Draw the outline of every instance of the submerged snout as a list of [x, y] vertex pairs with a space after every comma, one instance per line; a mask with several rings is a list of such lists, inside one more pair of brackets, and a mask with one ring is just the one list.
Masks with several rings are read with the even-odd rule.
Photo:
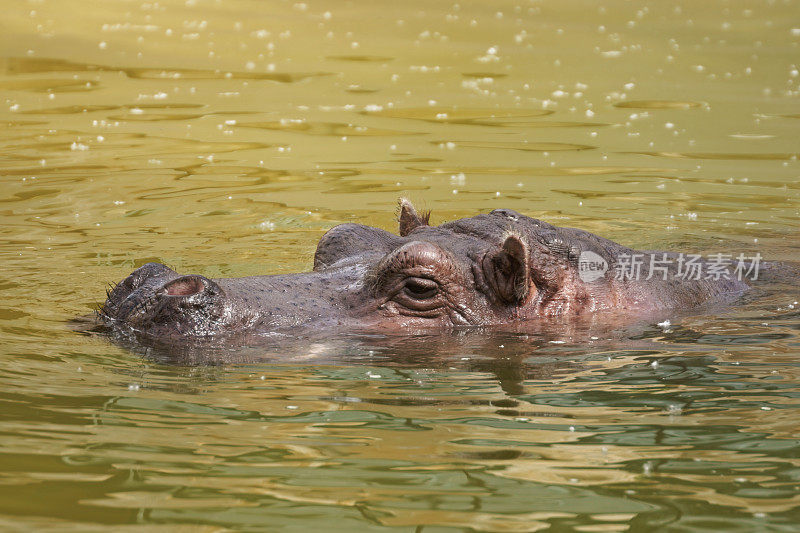
[[180, 277], [177, 273], [160, 263], [148, 263], [137, 269], [116, 285], [108, 292], [107, 299], [100, 311], [106, 318], [120, 320], [126, 318], [140, 302], [153, 296], [156, 291], [160, 286], [170, 282], [174, 279]]
[[125, 323], [133, 329], [153, 333], [157, 330], [159, 334], [189, 334], [200, 335], [213, 333], [218, 324], [223, 297], [222, 290], [214, 281], [199, 275], [180, 275], [164, 265], [157, 263], [148, 263], [133, 272], [110, 291], [107, 299], [100, 312], [106, 320]]

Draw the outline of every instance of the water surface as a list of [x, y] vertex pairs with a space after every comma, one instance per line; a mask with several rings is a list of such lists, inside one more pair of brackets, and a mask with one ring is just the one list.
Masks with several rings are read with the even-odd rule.
[[13, 1], [0, 21], [0, 256], [0, 329], [3, 341], [0, 359], [0, 528], [11, 530], [182, 530], [639, 531], [660, 527], [676, 531], [794, 531], [800, 505], [800, 310], [797, 284], [772, 284], [733, 306], [671, 317], [670, 324], [644, 324], [596, 337], [475, 332], [414, 338], [357, 338], [335, 335], [285, 353], [230, 365], [179, 365], [68, 328], [70, 319], [89, 313], [104, 297], [104, 286], [150, 260], [215, 278], [308, 270], [318, 238], [333, 225], [351, 220], [395, 231], [395, 200], [405, 195], [442, 222], [505, 206], [558, 225], [578, 226], [633, 247], [704, 253], [759, 253], [770, 260], [799, 261], [800, 5], [790, 0], [748, 5], [734, 2], [349, 2], [217, 1], [111, 2]]

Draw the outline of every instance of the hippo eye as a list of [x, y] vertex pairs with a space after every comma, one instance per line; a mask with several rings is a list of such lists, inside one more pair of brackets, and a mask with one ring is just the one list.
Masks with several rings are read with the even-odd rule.
[[407, 279], [404, 284], [404, 292], [410, 297], [416, 300], [426, 300], [432, 298], [437, 295], [439, 290], [438, 285], [435, 281], [429, 279], [412, 277]]

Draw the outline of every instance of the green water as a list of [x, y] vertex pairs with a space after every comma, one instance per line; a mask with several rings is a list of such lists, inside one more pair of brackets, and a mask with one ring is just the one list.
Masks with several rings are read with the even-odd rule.
[[633, 247], [703, 253], [759, 253], [768, 260], [800, 261], [800, 121], [800, 5], [796, 2], [346, 2], [218, 1], [102, 2], [32, 0], [6, 2], [0, 29], [0, 404], [0, 530], [283, 531], [795, 531], [800, 513], [800, 292], [796, 283], [766, 284], [736, 305], [612, 332], [597, 338], [473, 331], [412, 339], [332, 337], [248, 364], [185, 367], [75, 331], [68, 322], [91, 311], [105, 297], [104, 287], [149, 260], [213, 277], [307, 271], [320, 235], [337, 223], [355, 221], [394, 231], [396, 198], [407, 196], [439, 223], [505, 206], [558, 225], [581, 227]]

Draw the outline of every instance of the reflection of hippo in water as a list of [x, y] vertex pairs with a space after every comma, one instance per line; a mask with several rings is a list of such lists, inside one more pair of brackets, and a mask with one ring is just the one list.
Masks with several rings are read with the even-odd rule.
[[[609, 314], [635, 316], [677, 308], [686, 308], [745, 290], [748, 285], [734, 276], [680, 276], [678, 255], [659, 252], [637, 252], [582, 230], [558, 227], [504, 209], [435, 226], [428, 225], [428, 216], [419, 216], [409, 201], [400, 201], [399, 236], [379, 229], [356, 224], [337, 225], [322, 237], [315, 255], [313, 272], [211, 280], [199, 275], [180, 275], [162, 264], [150, 263], [142, 266], [112, 289], [99, 314], [108, 324], [156, 339], [173, 340], [235, 334], [298, 333], [300, 328], [373, 332], [435, 330], [462, 326], [523, 325], [557, 317], [566, 321]], [[620, 276], [622, 258], [634, 258], [642, 265], [637, 277], [634, 270]]]

